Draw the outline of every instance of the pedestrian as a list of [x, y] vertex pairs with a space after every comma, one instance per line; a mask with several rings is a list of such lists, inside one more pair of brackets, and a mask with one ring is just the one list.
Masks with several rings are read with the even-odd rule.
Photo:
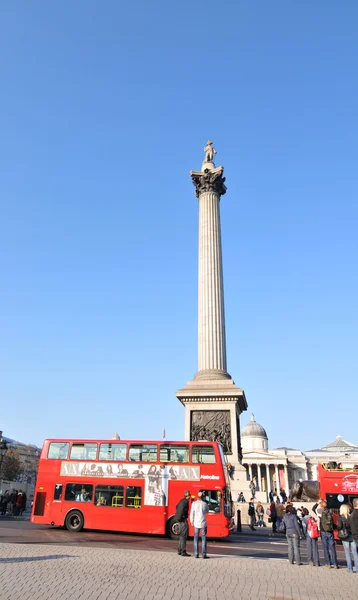
[[350, 521], [349, 514], [349, 508], [347, 504], [342, 504], [340, 507], [340, 513], [338, 519], [338, 537], [342, 542], [345, 553], [347, 568], [349, 573], [353, 573], [352, 561], [351, 558], [351, 551], [353, 556], [354, 560], [355, 571], [358, 572], [358, 558], [357, 545], [353, 538]]
[[299, 527], [296, 514], [293, 511], [292, 505], [287, 505], [286, 510], [283, 520], [286, 530], [286, 534], [288, 545], [288, 560], [290, 564], [302, 565], [301, 560], [299, 546], [299, 541], [301, 537], [301, 533]]
[[203, 492], [199, 490], [198, 495], [198, 499], [192, 503], [190, 513], [190, 521], [194, 529], [194, 552], [195, 558], [199, 558], [199, 535], [201, 531], [202, 547], [202, 555], [203, 559], [207, 559], [207, 541], [206, 537], [207, 531], [207, 523], [206, 516], [208, 512], [208, 507], [207, 503], [203, 499]]
[[246, 502], [245, 498], [243, 494], [243, 492], [240, 492], [237, 499], [237, 502], [244, 503]]
[[230, 463], [228, 463], [227, 468], [228, 474], [230, 478], [231, 479], [233, 480], [234, 479], [234, 475], [235, 467]]
[[[358, 546], [358, 498], [354, 498], [353, 501], [353, 510], [350, 516], [350, 526], [353, 538], [357, 546]], [[356, 572], [357, 570], [357, 564], [356, 566]]]
[[277, 516], [275, 503], [276, 502], [272, 501], [269, 508], [266, 511], [269, 517], [268, 522], [272, 524], [272, 530], [271, 534], [269, 534], [270, 537], [274, 537], [274, 536], [277, 532]]
[[21, 509], [22, 505], [22, 490], [20, 489], [18, 493], [16, 498], [14, 512], [14, 516], [19, 516], [20, 514]]
[[257, 526], [260, 527], [264, 527], [264, 515], [265, 513], [264, 508], [261, 502], [259, 501], [258, 501], [256, 506]]
[[279, 533], [280, 532], [280, 528], [285, 511], [283, 504], [278, 500], [275, 505], [277, 521], [276, 522], [276, 529]]
[[274, 501], [274, 498], [272, 490], [269, 492], [269, 501], [270, 503]]
[[322, 501], [321, 506], [322, 510], [320, 520], [320, 526], [321, 538], [324, 552], [324, 556], [327, 568], [332, 568], [339, 569], [338, 564], [337, 557], [333, 532], [334, 527], [332, 513], [330, 509], [328, 509], [326, 501]]
[[188, 533], [188, 520], [187, 522], [189, 511], [189, 501], [191, 494], [189, 490], [184, 491], [184, 497], [180, 500], [176, 507], [176, 511], [174, 519], [178, 522], [180, 529], [180, 533], [178, 549], [178, 555], [187, 557], [191, 555], [186, 552], [186, 545]]
[[6, 491], [2, 498], [1, 515], [4, 516], [6, 515], [8, 505], [10, 496], [8, 489]]
[[287, 495], [284, 489], [282, 488], [281, 487], [280, 492], [282, 504], [286, 504], [287, 500]]
[[250, 500], [248, 509], [249, 521], [250, 519], [249, 527], [252, 529], [250, 530], [255, 530], [255, 510], [254, 499], [253, 496]]
[[308, 508], [303, 508], [302, 512], [303, 516], [302, 521], [302, 526], [303, 532], [306, 538], [307, 560], [309, 565], [318, 567], [320, 566], [319, 557], [318, 547], [319, 529], [317, 522], [309, 513]]
[[249, 486], [249, 487], [251, 494], [252, 498], [255, 498], [256, 490], [256, 486], [254, 481], [252, 480], [251, 479]]
[[23, 492], [22, 495], [22, 503], [20, 511], [20, 515], [21, 515], [26, 511], [27, 497], [26, 492]]

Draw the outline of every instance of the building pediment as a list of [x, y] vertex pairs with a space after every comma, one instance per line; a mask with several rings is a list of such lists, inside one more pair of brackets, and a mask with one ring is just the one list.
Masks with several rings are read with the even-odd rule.
[[243, 455], [243, 461], [244, 463], [246, 458], [252, 460], [256, 459], [260, 459], [264, 462], [271, 462], [273, 461], [282, 463], [282, 459], [285, 460], [285, 457], [280, 457], [276, 455], [271, 454], [268, 452], [252, 451], [248, 451], [250, 452], [244, 452]]

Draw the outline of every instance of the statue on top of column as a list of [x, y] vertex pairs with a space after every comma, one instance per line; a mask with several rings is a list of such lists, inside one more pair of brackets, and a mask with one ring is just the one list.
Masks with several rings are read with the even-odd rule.
[[204, 149], [205, 155], [204, 163], [205, 162], [213, 162], [214, 156], [217, 153], [213, 145], [213, 142], [210, 140], [208, 140], [207, 144]]

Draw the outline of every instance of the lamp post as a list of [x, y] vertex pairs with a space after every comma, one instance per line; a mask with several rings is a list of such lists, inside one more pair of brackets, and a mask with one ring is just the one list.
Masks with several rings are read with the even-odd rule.
[[3, 460], [8, 448], [7, 444], [6, 443], [4, 439], [3, 441], [1, 437], [0, 439], [0, 475], [1, 473]]

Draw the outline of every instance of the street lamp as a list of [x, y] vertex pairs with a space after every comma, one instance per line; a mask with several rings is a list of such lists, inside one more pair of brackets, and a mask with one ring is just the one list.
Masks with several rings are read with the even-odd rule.
[[0, 442], [0, 472], [1, 474], [2, 463], [5, 455], [7, 451], [8, 447], [5, 441], [1, 439]]

